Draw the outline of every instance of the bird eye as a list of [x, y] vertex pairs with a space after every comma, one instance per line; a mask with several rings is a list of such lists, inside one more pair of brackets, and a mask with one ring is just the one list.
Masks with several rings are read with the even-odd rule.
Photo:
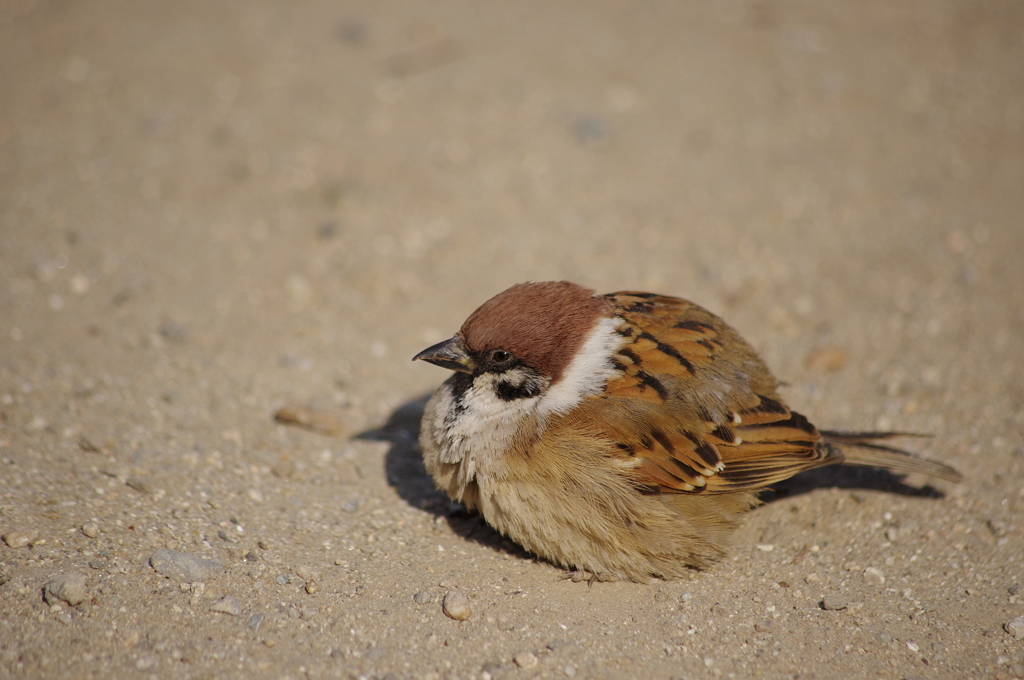
[[494, 350], [490, 352], [489, 359], [496, 364], [501, 364], [506, 363], [512, 360], [513, 356], [510, 352], [502, 350]]

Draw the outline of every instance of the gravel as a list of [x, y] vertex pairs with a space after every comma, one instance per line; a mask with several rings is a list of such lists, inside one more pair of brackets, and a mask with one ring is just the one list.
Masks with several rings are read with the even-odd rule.
[[43, 589], [43, 596], [48, 604], [53, 604], [60, 600], [72, 606], [78, 605], [88, 597], [85, 575], [77, 573], [60, 574], [47, 582]]
[[218, 562], [174, 550], [161, 549], [153, 553], [149, 559], [149, 564], [159, 573], [167, 577], [187, 583], [204, 582], [224, 571], [223, 565]]
[[98, 524], [94, 522], [86, 522], [81, 526], [81, 530], [84, 535], [90, 538], [97, 538], [100, 534], [100, 528]]
[[252, 615], [247, 622], [247, 626], [250, 630], [254, 632], [258, 632], [262, 624], [266, 617], [264, 613], [260, 612]]
[[442, 608], [445, 615], [455, 620], [462, 621], [468, 620], [472, 614], [469, 597], [462, 590], [458, 589], [452, 589], [446, 593], [442, 604]]
[[229, 595], [225, 595], [210, 607], [210, 611], [227, 614], [233, 616], [239, 616], [241, 613], [241, 603], [234, 597]]
[[863, 571], [866, 578], [880, 585], [884, 584], [886, 582], [886, 578], [882, 571], [874, 567], [868, 567]]
[[840, 596], [833, 594], [829, 594], [824, 597], [821, 603], [822, 609], [830, 611], [837, 611], [845, 609], [848, 607], [848, 602]]
[[517, 666], [525, 670], [530, 670], [536, 668], [539, 662], [537, 656], [531, 652], [521, 652], [514, 655], [513, 660]]
[[35, 541], [39, 537], [39, 532], [34, 530], [12, 530], [3, 534], [3, 540], [9, 547], [14, 549], [25, 548]]

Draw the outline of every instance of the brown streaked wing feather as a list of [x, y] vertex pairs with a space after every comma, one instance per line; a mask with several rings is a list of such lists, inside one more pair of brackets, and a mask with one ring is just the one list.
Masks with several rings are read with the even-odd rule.
[[[724, 349], [715, 317], [693, 304], [680, 299], [643, 293], [626, 292], [607, 295], [624, 323], [620, 329], [627, 341], [614, 358], [624, 371], [607, 385], [605, 405], [625, 414], [610, 432], [627, 464], [633, 465], [634, 474], [643, 485], [669, 491], [691, 491], [703, 488], [709, 478], [719, 471], [723, 459], [715, 444], [722, 443], [730, 433], [709, 422], [707, 410], [700, 402], [698, 372], [715, 361]], [[719, 437], [708, 436], [714, 431]]]
[[720, 469], [723, 461], [718, 447], [696, 432], [685, 431], [663, 404], [647, 400], [626, 399], [610, 397], [592, 397], [584, 402], [572, 415], [579, 428], [591, 430], [597, 438], [615, 443], [611, 453], [637, 482], [638, 486], [658, 491], [677, 492], [700, 490]]
[[[697, 372], [722, 360], [724, 350], [723, 335], [736, 335], [721, 320], [698, 306], [682, 299], [645, 293], [621, 292], [603, 296], [614, 304], [617, 314], [625, 321], [619, 330], [627, 340], [613, 359], [624, 372], [607, 386], [606, 392], [609, 396], [640, 400], [661, 404], [684, 397], [692, 404], [699, 402], [702, 381], [696, 377]], [[739, 408], [757, 403], [752, 394], [745, 394], [732, 408]]]
[[[803, 415], [784, 409], [778, 401], [768, 400], [772, 402], [741, 413], [741, 424], [735, 428], [741, 442], [738, 446], [723, 448], [725, 469], [708, 483], [706, 491], [710, 493], [755, 490], [786, 479], [800, 472], [834, 462], [834, 453], [829, 447], [820, 445], [820, 433]], [[769, 420], [770, 414], [775, 414], [775, 420]]]
[[616, 442], [615, 454], [642, 486], [669, 493], [692, 492], [717, 493], [757, 489], [823, 463], [828, 449], [816, 446], [821, 435], [804, 417], [790, 411], [776, 396], [774, 379], [752, 349], [725, 322], [698, 306], [681, 299], [642, 293], [625, 292], [608, 295], [624, 323], [619, 330], [627, 340], [613, 359], [623, 372], [609, 383], [605, 394], [581, 406], [582, 410], [601, 409], [590, 422], [603, 424], [604, 435]]

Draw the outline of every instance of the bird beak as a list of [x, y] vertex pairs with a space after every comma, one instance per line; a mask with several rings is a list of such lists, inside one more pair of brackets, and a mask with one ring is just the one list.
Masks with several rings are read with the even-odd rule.
[[412, 360], [422, 360], [450, 370], [467, 373], [472, 373], [475, 368], [475, 364], [469, 355], [461, 337], [457, 335], [451, 338], [426, 349], [414, 356]]

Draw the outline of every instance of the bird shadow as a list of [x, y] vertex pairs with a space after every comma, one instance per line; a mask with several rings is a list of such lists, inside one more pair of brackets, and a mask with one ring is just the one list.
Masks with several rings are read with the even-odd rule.
[[463, 538], [509, 554], [531, 560], [533, 556], [486, 524], [478, 514], [468, 511], [461, 504], [451, 501], [443, 491], [437, 489], [432, 478], [425, 468], [419, 443], [420, 424], [430, 393], [405, 402], [394, 410], [382, 426], [357, 433], [355, 439], [387, 442], [390, 446], [385, 455], [385, 475], [387, 483], [411, 506], [433, 516], [438, 523], [445, 522], [453, 532]]
[[900, 496], [939, 499], [945, 496], [940, 490], [928, 484], [919, 487], [908, 484], [904, 481], [904, 475], [896, 474], [885, 469], [846, 465], [832, 465], [804, 472], [777, 483], [761, 492], [760, 499], [765, 504], [806, 494], [820, 488], [831, 488], [855, 491], [875, 491], [889, 493]]
[[[487, 525], [478, 514], [469, 512], [460, 504], [450, 501], [444, 492], [437, 489], [430, 475], [425, 468], [419, 443], [420, 423], [430, 394], [426, 394], [406, 402], [394, 410], [383, 425], [358, 433], [355, 439], [387, 442], [390, 446], [385, 456], [385, 473], [387, 482], [406, 503], [435, 517], [436, 522], [446, 522], [454, 533], [464, 538], [504, 552], [529, 559], [531, 555]], [[820, 488], [831, 488], [855, 491], [877, 491], [909, 497], [942, 498], [945, 494], [930, 485], [916, 487], [905, 483], [902, 476], [880, 468], [835, 465], [804, 472], [762, 491], [760, 495], [761, 501], [766, 504], [806, 494]]]

